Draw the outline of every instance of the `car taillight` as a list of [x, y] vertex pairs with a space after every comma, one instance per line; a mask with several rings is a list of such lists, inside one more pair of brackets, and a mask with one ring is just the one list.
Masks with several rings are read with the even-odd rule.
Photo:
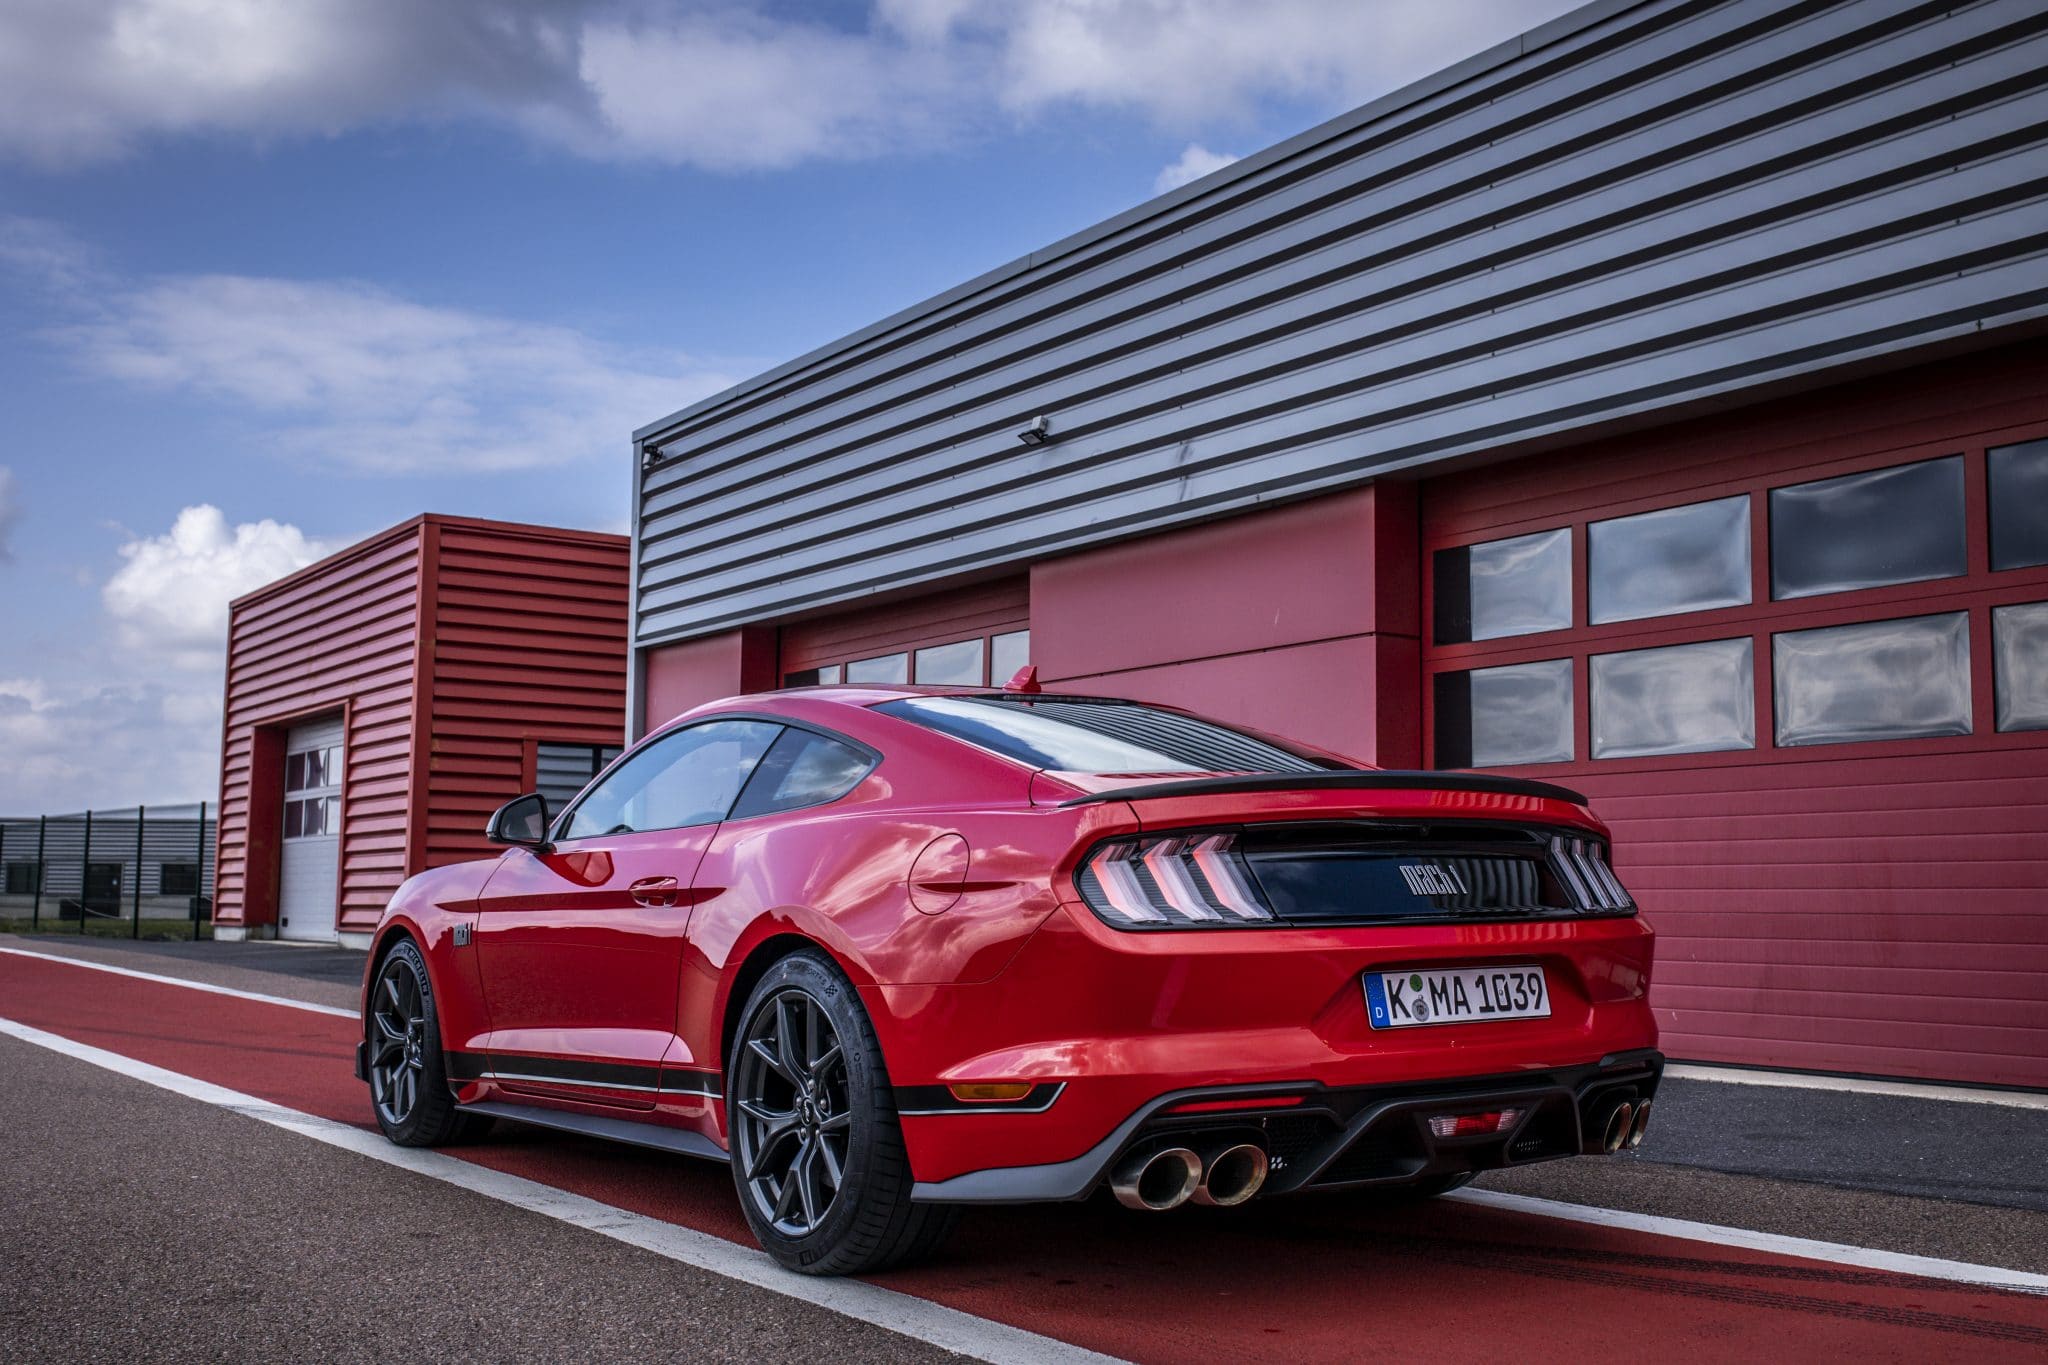
[[1632, 899], [1608, 865], [1605, 847], [1598, 841], [1584, 838], [1552, 837], [1551, 850], [1554, 866], [1573, 893], [1582, 909], [1621, 910], [1633, 905]]
[[1273, 913], [1248, 874], [1231, 833], [1208, 833], [1107, 841], [1092, 852], [1077, 871], [1077, 883], [1083, 899], [1099, 918], [1116, 927], [1225, 927], [1273, 921]]

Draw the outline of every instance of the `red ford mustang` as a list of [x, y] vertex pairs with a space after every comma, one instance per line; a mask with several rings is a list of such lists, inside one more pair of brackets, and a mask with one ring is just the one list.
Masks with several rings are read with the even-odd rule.
[[733, 699], [695, 710], [626, 753], [553, 819], [538, 795], [511, 802], [491, 822], [504, 855], [415, 876], [393, 897], [369, 959], [358, 1065], [384, 1133], [406, 1146], [460, 1142], [502, 1117], [730, 1161], [744, 1213], [764, 1247], [793, 1270], [866, 1272], [932, 1248], [963, 1204], [1080, 1199], [1102, 1188], [1144, 1210], [1352, 1186], [1439, 1194], [1482, 1170], [1640, 1143], [1662, 1066], [1646, 997], [1653, 937], [1608, 865], [1606, 830], [1574, 792], [1494, 775], [1386, 771], [1156, 705], [1039, 693], [1027, 682], [1006, 691], [832, 687]]

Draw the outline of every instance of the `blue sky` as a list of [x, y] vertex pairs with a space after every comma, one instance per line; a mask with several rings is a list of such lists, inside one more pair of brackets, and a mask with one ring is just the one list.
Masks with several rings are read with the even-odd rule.
[[423, 510], [623, 530], [631, 428], [1556, 15], [1561, 0], [858, 0], [748, 4], [698, 0], [0, 0], [0, 814], [214, 797], [225, 601], [314, 557]]

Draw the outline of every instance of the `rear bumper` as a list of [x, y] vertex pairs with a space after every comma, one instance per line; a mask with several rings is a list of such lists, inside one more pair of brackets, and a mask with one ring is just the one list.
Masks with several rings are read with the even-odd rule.
[[[1211, 1146], [1251, 1140], [1268, 1152], [1271, 1172], [1262, 1194], [1406, 1184], [1439, 1176], [1528, 1164], [1581, 1153], [1595, 1112], [1619, 1097], [1638, 1103], [1654, 1097], [1665, 1061], [1653, 1048], [1608, 1055], [1589, 1065], [1442, 1082], [1347, 1088], [1298, 1084], [1200, 1087], [1164, 1093], [1144, 1104], [1089, 1150], [1067, 1161], [979, 1170], [913, 1186], [913, 1199], [926, 1202], [1009, 1203], [1075, 1200], [1092, 1193], [1126, 1152], [1165, 1145]], [[1511, 1108], [1521, 1111], [1519, 1120], [1505, 1132], [1476, 1137], [1438, 1138], [1426, 1123], [1431, 1116]], [[1233, 1108], [1194, 1113], [1171, 1112], [1189, 1104], [1233, 1104]]]

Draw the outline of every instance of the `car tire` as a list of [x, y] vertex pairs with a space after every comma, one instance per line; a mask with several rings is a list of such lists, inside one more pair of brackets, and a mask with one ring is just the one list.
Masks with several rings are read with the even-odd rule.
[[872, 1273], [934, 1250], [957, 1222], [957, 1208], [911, 1201], [913, 1180], [880, 1043], [852, 984], [824, 952], [805, 949], [776, 961], [756, 984], [743, 1008], [727, 1065], [726, 1090], [734, 1181], [744, 1214], [759, 1243], [785, 1268], [811, 1276]]
[[395, 1144], [410, 1147], [431, 1147], [475, 1140], [492, 1124], [489, 1116], [465, 1114], [457, 1106], [447, 1080], [437, 1009], [423, 954], [411, 940], [400, 940], [380, 962], [372, 984], [364, 1022], [372, 1105], [380, 1130]]

